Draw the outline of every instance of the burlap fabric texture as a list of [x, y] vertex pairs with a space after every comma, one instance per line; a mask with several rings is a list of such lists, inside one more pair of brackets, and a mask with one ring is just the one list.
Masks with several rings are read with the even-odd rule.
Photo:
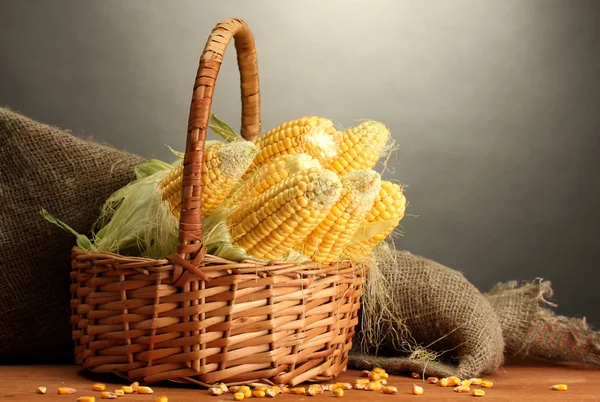
[[142, 158], [91, 141], [78, 138], [64, 131], [34, 121], [7, 109], [0, 108], [0, 362], [51, 360], [73, 362], [73, 344], [71, 340], [70, 303], [70, 251], [75, 242], [74, 237], [44, 220], [40, 214], [41, 208], [45, 208], [81, 233], [88, 233], [99, 214], [99, 208], [110, 194], [134, 178], [133, 166], [143, 161]]
[[[368, 303], [372, 294], [368, 286], [377, 286], [376, 292], [388, 291], [388, 299], [381, 302], [379, 308], [371, 306], [362, 310], [361, 323], [378, 323], [378, 333], [382, 334], [381, 343], [373, 342], [374, 334], [360, 329], [356, 344], [363, 346], [352, 353], [350, 364], [352, 368], [365, 369], [380, 366], [392, 373], [411, 371], [427, 376], [456, 376], [467, 378], [490, 372], [499, 367], [503, 361], [504, 344], [501, 325], [492, 307], [479, 291], [458, 272], [428, 259], [403, 251], [390, 251], [384, 254], [375, 271], [384, 279], [385, 287], [381, 286], [381, 281], [368, 278], [363, 303]], [[378, 317], [363, 317], [367, 313]]]

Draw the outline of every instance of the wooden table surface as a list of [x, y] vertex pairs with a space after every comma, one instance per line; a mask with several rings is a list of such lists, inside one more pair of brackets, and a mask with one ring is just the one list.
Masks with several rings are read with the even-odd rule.
[[[496, 382], [493, 388], [487, 389], [483, 401], [559, 401], [600, 400], [600, 369], [574, 365], [550, 365], [538, 362], [511, 362], [487, 378]], [[21, 365], [19, 366], [0, 366], [0, 401], [74, 401], [80, 396], [86, 395], [95, 396], [97, 401], [101, 401], [99, 392], [90, 391], [93, 382], [107, 383], [109, 390], [128, 384], [116, 377], [109, 375], [99, 375], [82, 371], [80, 367], [75, 365]], [[347, 391], [342, 401], [367, 401], [371, 402], [401, 400], [433, 400], [437, 401], [462, 400], [473, 397], [467, 394], [456, 394], [452, 389], [423, 383], [408, 377], [390, 376], [389, 384], [397, 387], [399, 391], [397, 395], [385, 395], [380, 393], [353, 390]], [[204, 389], [170, 383], [152, 385], [155, 395], [130, 395], [117, 399], [121, 402], [153, 402], [159, 396], [167, 396], [170, 402], [188, 402], [205, 400], [220, 401], [233, 401], [232, 394], [227, 394], [220, 397], [210, 397]], [[291, 395], [277, 395], [280, 401], [304, 401], [333, 400], [330, 391], [318, 397]], [[63, 396], [56, 394], [56, 388], [66, 386], [76, 388], [77, 392], [73, 395]], [[409, 393], [414, 382], [424, 387], [424, 395], [416, 396]], [[348, 371], [339, 378], [340, 381], [352, 381], [360, 373], [353, 371]], [[566, 392], [553, 391], [549, 388], [556, 383], [567, 383], [569, 388]], [[37, 395], [34, 390], [39, 386], [45, 386], [48, 390], [47, 395]]]

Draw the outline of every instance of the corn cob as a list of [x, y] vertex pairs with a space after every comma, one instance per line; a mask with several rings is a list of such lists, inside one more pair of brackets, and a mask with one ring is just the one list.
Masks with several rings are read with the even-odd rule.
[[374, 204], [371, 210], [366, 216], [358, 230], [351, 244], [346, 248], [345, 253], [350, 259], [359, 260], [363, 258], [369, 254], [377, 244], [387, 237], [397, 226], [404, 215], [406, 206], [406, 200], [401, 186], [387, 181], [382, 181], [381, 190], [375, 199]]
[[236, 206], [243, 202], [243, 200], [257, 197], [261, 194], [288, 177], [310, 167], [321, 168], [319, 161], [306, 154], [301, 154], [295, 155], [287, 154], [276, 157], [272, 161], [261, 166], [234, 188], [223, 204], [226, 206]]
[[302, 171], [282, 181], [257, 197], [250, 199], [233, 210], [227, 219], [230, 234], [233, 244], [243, 249], [251, 256], [261, 259], [277, 259], [292, 249], [293, 245], [302, 241], [323, 219], [340, 196], [341, 184], [336, 174], [328, 170], [320, 168], [310, 168]]
[[[237, 141], [227, 144], [218, 142], [210, 145], [205, 150], [202, 180], [203, 187], [202, 196], [202, 212], [205, 217], [215, 211], [225, 199], [238, 179], [243, 175], [250, 165], [259, 149], [250, 141]], [[160, 181], [159, 186], [163, 200], [168, 200], [172, 213], [179, 219], [181, 209], [183, 174], [183, 163], [172, 170]]]
[[342, 179], [342, 191], [339, 199], [319, 225], [313, 230], [303, 243], [296, 245], [295, 249], [314, 261], [330, 263], [338, 260], [343, 250], [350, 242], [361, 223], [373, 206], [374, 201], [381, 188], [381, 181], [380, 176], [377, 172], [370, 170], [360, 170], [349, 174]]
[[296, 154], [307, 154], [317, 159], [323, 163], [337, 156], [338, 148], [334, 136], [336, 132], [331, 121], [327, 119], [314, 116], [289, 121], [279, 126], [268, 131], [254, 141], [259, 148], [259, 151], [254, 160], [252, 170], [272, 161], [277, 155]]
[[367, 121], [352, 127], [335, 136], [338, 142], [339, 152], [336, 157], [323, 162], [324, 167], [334, 171], [341, 176], [343, 176], [353, 171], [368, 169], [372, 169], [376, 164], [385, 148], [390, 136], [388, 128], [382, 123], [375, 121]]

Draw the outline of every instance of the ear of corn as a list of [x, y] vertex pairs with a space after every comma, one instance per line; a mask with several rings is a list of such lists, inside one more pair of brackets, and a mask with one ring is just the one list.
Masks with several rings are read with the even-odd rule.
[[355, 126], [351, 127], [335, 136], [339, 143], [339, 152], [336, 157], [328, 160], [323, 163], [326, 168], [330, 169], [343, 176], [353, 171], [368, 169], [372, 169], [380, 158], [388, 142], [390, 134], [388, 128], [382, 123], [375, 121], [365, 121]]
[[338, 260], [344, 248], [348, 245], [358, 229], [360, 224], [373, 206], [374, 201], [381, 188], [381, 181], [380, 176], [377, 172], [370, 170], [363, 170], [350, 173], [342, 179], [343, 188], [339, 199], [326, 216], [302, 243], [298, 244], [295, 248], [312, 260], [324, 263], [330, 263]]
[[[205, 150], [202, 180], [203, 184], [202, 199], [203, 204], [202, 209], [203, 217], [215, 211], [223, 202], [235, 184], [247, 170], [259, 149], [252, 142], [244, 141], [237, 141], [229, 144], [217, 142], [209, 146]], [[168, 200], [172, 213], [179, 219], [181, 209], [183, 176], [183, 167], [181, 163], [160, 181], [159, 188], [163, 199]]]
[[222, 208], [204, 220], [203, 240], [209, 251], [213, 250], [217, 255], [234, 260], [242, 260], [250, 257], [262, 260], [281, 259], [292, 249], [293, 245], [303, 240], [321, 221], [340, 196], [341, 184], [336, 174], [326, 169], [309, 168], [289, 177], [258, 196], [247, 200], [234, 209]]
[[274, 158], [271, 162], [266, 163], [242, 180], [240, 184], [235, 187], [225, 201], [224, 205], [230, 207], [238, 205], [243, 201], [258, 196], [290, 176], [296, 174], [305, 169], [322, 167], [319, 161], [306, 154], [300, 154], [296, 155], [286, 154]]
[[254, 161], [253, 168], [257, 168], [271, 161], [276, 157], [280, 155], [291, 154], [299, 154], [303, 153], [311, 156], [322, 162], [326, 162], [336, 157], [338, 152], [338, 147], [334, 138], [335, 130], [331, 121], [320, 117], [312, 116], [289, 121], [268, 131], [254, 141], [259, 148], [259, 151]]

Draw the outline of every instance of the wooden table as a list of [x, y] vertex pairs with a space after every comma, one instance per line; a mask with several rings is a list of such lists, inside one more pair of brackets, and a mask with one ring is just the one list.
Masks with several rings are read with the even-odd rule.
[[[482, 401], [558, 401], [600, 400], [600, 369], [574, 365], [550, 365], [538, 362], [511, 362], [493, 374], [485, 377], [495, 382], [494, 388], [486, 389], [486, 394]], [[101, 401], [99, 392], [90, 391], [93, 382], [102, 382], [107, 384], [111, 390], [127, 383], [111, 375], [99, 375], [82, 371], [78, 365], [33, 365], [31, 366], [0, 366], [0, 401], [43, 401], [74, 401], [80, 396], [86, 395], [95, 396], [97, 401]], [[347, 391], [343, 401], [362, 401], [427, 400], [434, 401], [463, 400], [474, 397], [467, 394], [455, 394], [452, 389], [423, 383], [408, 377], [390, 376], [389, 383], [398, 387], [399, 393], [395, 395], [386, 395], [372, 392], [351, 390]], [[130, 395], [118, 399], [119, 402], [153, 402], [159, 396], [168, 396], [169, 402], [214, 401], [233, 401], [232, 395], [228, 394], [221, 397], [209, 397], [206, 390], [169, 383], [152, 385], [155, 395]], [[278, 395], [278, 401], [305, 401], [332, 400], [332, 393], [328, 392], [318, 397], [291, 395]], [[69, 396], [56, 395], [56, 389], [61, 386], [75, 387], [78, 392]], [[425, 393], [419, 397], [409, 394], [414, 382], [423, 386]], [[569, 390], [564, 392], [550, 390], [551, 384], [564, 383], [568, 384]], [[358, 372], [348, 371], [339, 378], [340, 381], [351, 381], [358, 376]], [[35, 388], [44, 385], [48, 390], [47, 395], [35, 395]]]

